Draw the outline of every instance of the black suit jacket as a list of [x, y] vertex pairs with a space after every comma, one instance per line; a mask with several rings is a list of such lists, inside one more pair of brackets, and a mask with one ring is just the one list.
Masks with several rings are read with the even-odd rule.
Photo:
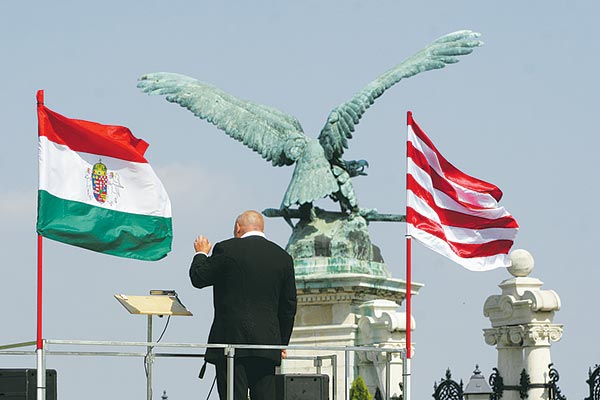
[[[213, 286], [214, 318], [207, 343], [241, 344], [287, 345], [291, 336], [297, 304], [293, 260], [287, 252], [274, 243], [260, 236], [249, 236], [244, 238], [233, 238], [216, 244], [210, 257], [200, 254], [194, 256], [189, 272], [192, 285], [197, 288]], [[281, 358], [281, 350], [258, 350], [236, 349], [236, 357], [257, 356], [270, 359], [279, 365]], [[206, 360], [212, 364], [224, 359], [223, 349], [207, 349]]]

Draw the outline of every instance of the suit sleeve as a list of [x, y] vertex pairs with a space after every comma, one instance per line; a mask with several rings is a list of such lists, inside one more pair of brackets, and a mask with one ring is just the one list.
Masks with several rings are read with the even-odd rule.
[[189, 274], [192, 285], [197, 288], [202, 288], [213, 285], [219, 278], [223, 271], [221, 267], [226, 257], [222, 247], [218, 242], [213, 249], [212, 255], [209, 257], [203, 254], [196, 254], [193, 259], [190, 267]]
[[297, 306], [297, 296], [293, 263], [293, 262], [290, 256], [290, 261], [287, 270], [286, 277], [284, 280], [280, 298], [278, 315], [280, 328], [281, 340], [283, 345], [288, 345], [292, 333]]

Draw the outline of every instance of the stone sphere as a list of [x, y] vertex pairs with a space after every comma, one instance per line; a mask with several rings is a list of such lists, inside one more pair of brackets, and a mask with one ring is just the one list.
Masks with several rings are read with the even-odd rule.
[[534, 267], [534, 260], [532, 255], [528, 251], [521, 249], [516, 249], [509, 254], [511, 265], [508, 269], [509, 273], [516, 277], [525, 277], [530, 274]]

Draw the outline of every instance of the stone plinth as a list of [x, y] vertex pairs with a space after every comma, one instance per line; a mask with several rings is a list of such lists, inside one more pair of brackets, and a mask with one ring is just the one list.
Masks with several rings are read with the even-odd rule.
[[[334, 346], [361, 346], [406, 348], [405, 333], [405, 313], [396, 311], [406, 297], [406, 281], [387, 277], [353, 273], [343, 273], [329, 274], [319, 274], [297, 275], [298, 307], [291, 345]], [[350, 356], [351, 381], [361, 374], [372, 394], [378, 388], [385, 389], [385, 355], [357, 353]], [[294, 360], [285, 360], [282, 366], [282, 373], [315, 373], [315, 368], [312, 361]], [[344, 371], [345, 359], [343, 352], [337, 352], [337, 378], [335, 388], [338, 399], [343, 399], [346, 388]], [[402, 378], [402, 365], [401, 358], [398, 353], [391, 359], [391, 395], [399, 394], [398, 384]], [[291, 356], [317, 355], [317, 354], [291, 350], [287, 352]], [[324, 362], [322, 371], [332, 378], [332, 372], [328, 362]], [[423, 285], [413, 282], [412, 291], [415, 295]], [[320, 351], [318, 355], [332, 354], [334, 352]], [[411, 324], [414, 330], [414, 320]]]
[[[548, 366], [551, 362], [550, 349], [551, 341], [558, 341], [562, 335], [562, 325], [553, 323], [554, 313], [560, 309], [561, 304], [558, 294], [552, 290], [541, 290], [542, 281], [526, 276], [533, 270], [533, 259], [529, 253], [523, 250], [515, 250], [511, 255], [512, 266], [508, 270], [514, 277], [501, 282], [499, 286], [502, 290], [501, 294], [488, 297], [484, 305], [484, 315], [490, 319], [492, 328], [484, 330], [484, 337], [487, 344], [496, 346], [498, 353], [498, 370], [504, 381], [505, 386], [519, 386], [521, 372], [524, 368], [529, 375], [532, 384], [544, 384], [549, 382]], [[529, 400], [547, 399], [547, 388], [531, 388], [529, 392]], [[509, 390], [503, 394], [503, 400], [519, 400], [519, 391]]]

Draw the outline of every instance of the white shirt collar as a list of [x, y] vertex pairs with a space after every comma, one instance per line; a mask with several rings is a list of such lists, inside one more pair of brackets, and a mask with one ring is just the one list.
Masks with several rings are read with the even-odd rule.
[[260, 231], [249, 231], [247, 232], [241, 236], [241, 238], [245, 238], [251, 236], [260, 236], [264, 238], [266, 237], [264, 233]]

